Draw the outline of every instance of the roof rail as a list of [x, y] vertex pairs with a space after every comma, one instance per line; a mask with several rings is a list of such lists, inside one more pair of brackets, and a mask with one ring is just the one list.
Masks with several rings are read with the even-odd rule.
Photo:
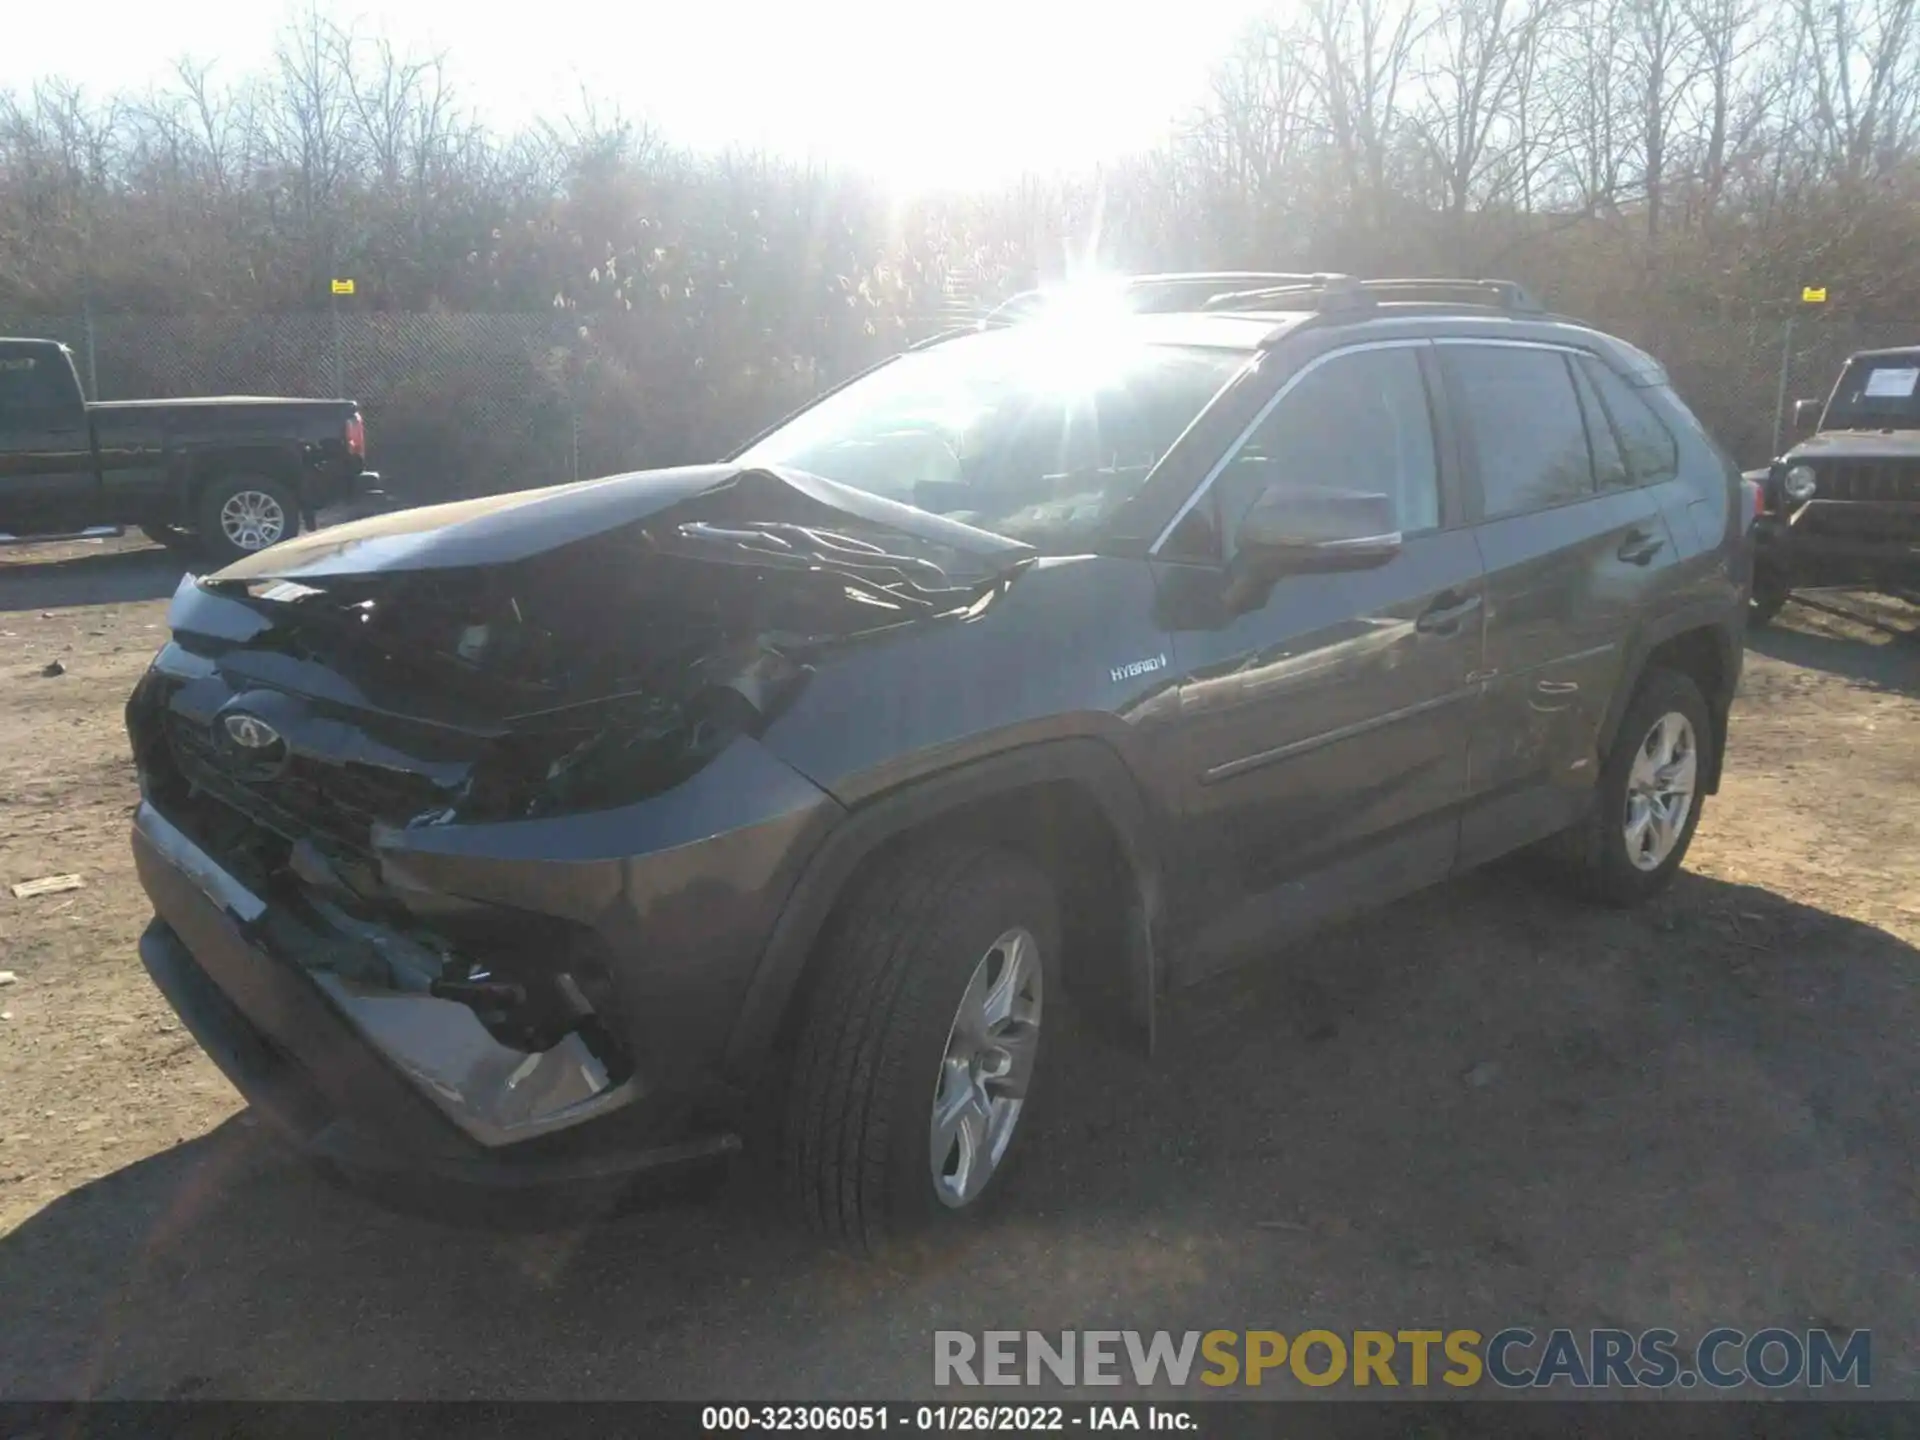
[[[1122, 308], [1135, 313], [1174, 312], [1205, 308], [1212, 299], [1232, 293], [1318, 285], [1329, 277], [1319, 274], [1284, 272], [1242, 271], [1147, 274], [1125, 277], [1117, 281], [1117, 297]], [[997, 305], [980, 323], [984, 326], [1010, 324], [1034, 316], [1057, 291], [1043, 287], [1022, 292]]]
[[1443, 278], [1397, 278], [1363, 281], [1360, 288], [1369, 296], [1390, 301], [1490, 304], [1498, 308], [1519, 312], [1540, 313], [1545, 309], [1522, 284], [1510, 280]]
[[1364, 303], [1361, 292], [1362, 282], [1349, 275], [1331, 272], [1295, 277], [1287, 284], [1232, 292], [1213, 296], [1201, 308], [1209, 312], [1264, 310], [1289, 307], [1275, 302], [1311, 302], [1305, 308], [1331, 310], [1351, 308]]
[[1544, 313], [1544, 308], [1520, 283], [1503, 280], [1451, 278], [1400, 278], [1360, 280], [1344, 275], [1313, 276], [1309, 283], [1263, 288], [1215, 296], [1202, 307], [1210, 311], [1241, 311], [1284, 308], [1304, 303], [1321, 312], [1350, 311], [1384, 302], [1474, 305], [1520, 313]]

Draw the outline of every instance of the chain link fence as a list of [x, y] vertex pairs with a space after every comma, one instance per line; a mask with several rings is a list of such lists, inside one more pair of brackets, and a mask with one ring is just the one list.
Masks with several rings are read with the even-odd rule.
[[[946, 328], [943, 314], [909, 318], [891, 336], [813, 356], [759, 341], [724, 342], [697, 326], [674, 326], [640, 315], [318, 312], [280, 314], [0, 316], [0, 334], [47, 336], [71, 346], [90, 397], [103, 400], [242, 394], [353, 398], [367, 419], [369, 460], [400, 498], [424, 501], [522, 488], [638, 468], [712, 459], [853, 369], [902, 344]], [[1920, 342], [1920, 322], [1864, 321], [1808, 309], [1799, 315], [1703, 325], [1675, 318], [1612, 327], [1666, 363], [1681, 394], [1743, 465], [1765, 462], [1796, 398], [1827, 395], [1844, 357], [1858, 349]]]

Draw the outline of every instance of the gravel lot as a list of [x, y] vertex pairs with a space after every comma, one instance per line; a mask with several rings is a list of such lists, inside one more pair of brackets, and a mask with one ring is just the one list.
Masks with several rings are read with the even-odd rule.
[[[1919, 1398], [1920, 1062], [1920, 608], [1835, 594], [1793, 606], [1750, 653], [1723, 793], [1711, 804], [1682, 880], [1662, 903], [1633, 916], [1580, 909], [1511, 865], [1440, 888], [1174, 1000], [1153, 1065], [1090, 1040], [1072, 1043], [1072, 1087], [1044, 1114], [1010, 1204], [974, 1239], [945, 1257], [870, 1267], [815, 1252], [739, 1180], [707, 1203], [657, 1207], [575, 1230], [506, 1234], [390, 1214], [324, 1184], [278, 1149], [156, 997], [133, 952], [146, 913], [125, 842], [134, 789], [119, 707], [158, 640], [178, 565], [134, 541], [0, 550], [0, 967], [17, 974], [0, 1001], [0, 1397], [883, 1397], [929, 1394], [934, 1328], [1351, 1328], [1671, 1325], [1688, 1342], [1713, 1325], [1873, 1328], [1875, 1396]], [[78, 872], [84, 889], [16, 900], [11, 883]]]

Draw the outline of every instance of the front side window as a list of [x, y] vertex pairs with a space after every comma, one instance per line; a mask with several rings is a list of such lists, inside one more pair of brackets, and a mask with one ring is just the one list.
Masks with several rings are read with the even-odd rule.
[[1469, 437], [1487, 519], [1536, 511], [1585, 498], [1595, 491], [1587, 434], [1566, 356], [1555, 350], [1500, 346], [1442, 346], [1451, 384]]
[[1217, 476], [1213, 488], [1220, 532], [1230, 538], [1247, 511], [1269, 485], [1295, 483], [1389, 494], [1395, 500], [1402, 534], [1436, 529], [1440, 522], [1439, 486], [1430, 405], [1416, 350], [1408, 346], [1336, 354], [1302, 374], [1249, 436]]
[[802, 413], [738, 457], [741, 464], [789, 466], [1034, 545], [1045, 553], [1072, 553], [1089, 545], [1111, 514], [1134, 495], [1188, 425], [1251, 357], [1243, 350], [1145, 343], [1122, 333], [1036, 323], [959, 339], [901, 357]]

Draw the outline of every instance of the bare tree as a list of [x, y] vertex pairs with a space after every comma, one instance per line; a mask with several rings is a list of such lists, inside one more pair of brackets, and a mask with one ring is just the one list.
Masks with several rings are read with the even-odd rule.
[[1669, 147], [1674, 114], [1693, 77], [1688, 70], [1697, 36], [1687, 25], [1680, 0], [1626, 0], [1628, 54], [1631, 58], [1630, 83], [1634, 88], [1642, 194], [1644, 199], [1648, 239], [1657, 241], [1661, 235], [1668, 178]]
[[1827, 165], [1835, 176], [1853, 181], [1888, 169], [1912, 153], [1916, 98], [1920, 83], [1914, 57], [1916, 0], [1792, 0], [1805, 42], [1805, 58], [1812, 83], [1812, 124]]
[[1698, 78], [1690, 102], [1696, 111], [1694, 167], [1701, 215], [1710, 215], [1717, 209], [1726, 190], [1732, 158], [1759, 116], [1753, 108], [1744, 117], [1735, 113], [1745, 63], [1764, 35], [1756, 23], [1760, 0], [1683, 0], [1683, 18], [1691, 31]]
[[1500, 159], [1517, 179], [1521, 169], [1509, 147], [1496, 147], [1496, 139], [1510, 138], [1520, 122], [1525, 89], [1551, 9], [1547, 0], [1458, 0], [1440, 11], [1428, 32], [1426, 50], [1430, 56], [1424, 74], [1427, 102], [1419, 121], [1422, 139], [1444, 185], [1443, 210], [1458, 219], [1481, 195], [1490, 160]]
[[1624, 141], [1631, 127], [1623, 78], [1614, 56], [1626, 45], [1628, 0], [1574, 0], [1550, 32], [1550, 55], [1544, 66], [1540, 108], [1550, 117], [1559, 161], [1556, 166], [1562, 202], [1583, 215], [1594, 216], [1613, 206], [1624, 190], [1623, 172], [1627, 164]]
[[1317, 50], [1313, 75], [1315, 91], [1332, 144], [1345, 194], [1361, 216], [1378, 218], [1388, 189], [1389, 160], [1404, 117], [1401, 94], [1428, 19], [1418, 0], [1306, 0], [1306, 24]]

